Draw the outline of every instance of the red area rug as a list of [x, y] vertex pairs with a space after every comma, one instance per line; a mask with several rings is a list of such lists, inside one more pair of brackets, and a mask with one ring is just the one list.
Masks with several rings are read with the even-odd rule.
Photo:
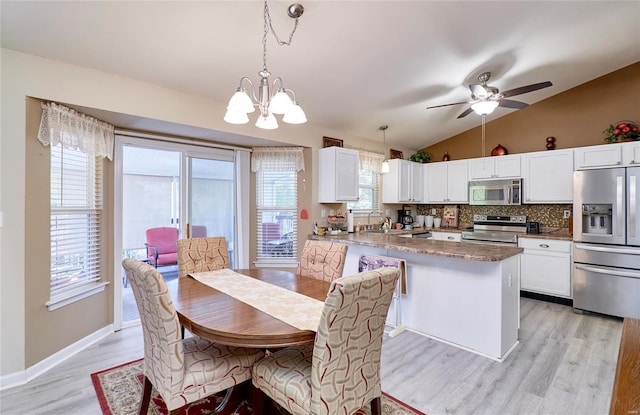
[[[92, 379], [101, 408], [104, 415], [135, 415], [138, 409], [138, 405], [142, 395], [143, 380], [142, 367], [142, 359], [141, 359], [91, 374]], [[193, 403], [181, 409], [180, 415], [202, 415], [211, 414], [215, 408], [221, 401], [224, 395], [223, 393]], [[414, 409], [383, 392], [382, 403], [382, 414], [387, 415], [426, 415]], [[163, 400], [154, 388], [148, 415], [167, 415], [167, 410]], [[244, 400], [232, 414], [237, 415], [251, 415], [251, 404]], [[367, 408], [358, 412], [358, 415], [368, 415], [371, 411]]]

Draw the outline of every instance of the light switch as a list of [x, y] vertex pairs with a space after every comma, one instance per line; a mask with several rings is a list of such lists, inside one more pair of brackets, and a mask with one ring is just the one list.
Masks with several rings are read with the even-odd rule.
[[436, 208], [432, 208], [431, 211], [431, 215], [435, 215], [436, 213]]

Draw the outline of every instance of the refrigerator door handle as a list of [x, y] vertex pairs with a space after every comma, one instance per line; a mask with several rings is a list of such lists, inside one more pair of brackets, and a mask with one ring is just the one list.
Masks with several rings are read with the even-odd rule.
[[587, 244], [575, 243], [573, 248], [588, 251], [592, 251], [610, 253], [615, 253], [631, 255], [640, 255], [640, 249], [636, 249], [631, 247], [625, 247], [625, 249], [617, 249], [613, 247], [597, 246], [589, 245]]
[[615, 217], [616, 223], [616, 233], [619, 237], [623, 236], [623, 211], [624, 207], [623, 202], [623, 176], [616, 176], [616, 213]]
[[630, 237], [636, 237], [637, 205], [637, 196], [636, 192], [637, 186], [637, 177], [634, 175], [630, 175], [629, 179], [629, 233]]
[[640, 272], [627, 271], [623, 271], [611, 268], [605, 268], [601, 267], [578, 264], [574, 264], [576, 269], [600, 274], [612, 275], [625, 277], [636, 278], [640, 278]]

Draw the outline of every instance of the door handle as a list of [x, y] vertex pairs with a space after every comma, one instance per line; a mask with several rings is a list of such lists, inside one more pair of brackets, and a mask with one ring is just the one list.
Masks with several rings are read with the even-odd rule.
[[637, 206], [637, 196], [636, 191], [637, 187], [637, 177], [634, 175], [630, 175], [629, 178], [629, 234], [632, 238], [636, 236]]
[[631, 272], [621, 271], [616, 269], [610, 268], [604, 268], [579, 264], [574, 264], [576, 269], [594, 273], [607, 275], [624, 276], [622, 277], [640, 278], [640, 273], [635, 272]]
[[624, 210], [623, 201], [623, 176], [617, 176], [616, 179], [616, 231], [617, 236], [623, 236], [623, 220], [622, 222], [623, 214], [623, 208]]

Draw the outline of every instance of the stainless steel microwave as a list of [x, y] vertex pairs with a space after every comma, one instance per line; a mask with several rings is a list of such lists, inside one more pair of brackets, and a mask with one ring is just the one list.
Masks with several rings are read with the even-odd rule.
[[469, 205], [521, 205], [522, 187], [522, 179], [516, 178], [514, 179], [503, 179], [493, 180], [469, 181]]

